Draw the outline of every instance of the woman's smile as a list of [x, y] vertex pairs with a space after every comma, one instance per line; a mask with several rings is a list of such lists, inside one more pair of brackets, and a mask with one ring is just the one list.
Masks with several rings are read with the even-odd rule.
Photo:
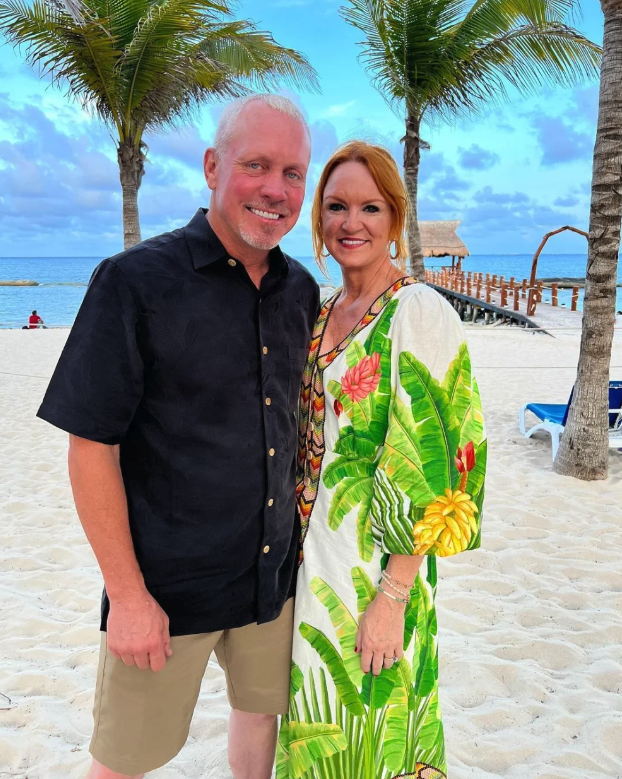
[[343, 247], [350, 250], [359, 248], [370, 242], [366, 239], [342, 238], [337, 240]]

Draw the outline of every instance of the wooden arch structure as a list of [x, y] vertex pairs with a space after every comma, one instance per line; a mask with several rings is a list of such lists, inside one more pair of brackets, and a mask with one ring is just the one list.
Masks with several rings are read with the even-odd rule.
[[549, 238], [564, 231], [569, 230], [578, 234], [582, 235], [589, 240], [589, 234], [584, 231], [572, 226], [564, 226], [556, 230], [547, 233], [544, 237], [533, 258], [529, 287], [529, 292], [527, 306], [527, 316], [529, 317], [535, 314], [537, 300], [536, 299], [536, 286], [537, 264], [540, 255]]

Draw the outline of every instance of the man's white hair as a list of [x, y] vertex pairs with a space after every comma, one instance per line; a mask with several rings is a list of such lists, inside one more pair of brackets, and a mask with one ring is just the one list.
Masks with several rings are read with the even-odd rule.
[[257, 102], [267, 106], [296, 120], [303, 126], [310, 140], [311, 136], [307, 121], [300, 110], [293, 101], [284, 96], [266, 93], [260, 93], [243, 97], [233, 101], [226, 106], [220, 118], [216, 131], [213, 145], [218, 154], [222, 154], [225, 150], [241, 113], [246, 106], [252, 103]]

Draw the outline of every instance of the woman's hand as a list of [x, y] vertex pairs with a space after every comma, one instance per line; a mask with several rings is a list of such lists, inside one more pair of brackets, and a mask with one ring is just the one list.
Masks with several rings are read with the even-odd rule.
[[379, 675], [383, 668], [389, 668], [403, 656], [405, 604], [393, 600], [379, 591], [375, 598], [360, 619], [355, 651], [361, 655], [361, 664], [363, 672], [367, 673], [371, 670], [375, 676]]

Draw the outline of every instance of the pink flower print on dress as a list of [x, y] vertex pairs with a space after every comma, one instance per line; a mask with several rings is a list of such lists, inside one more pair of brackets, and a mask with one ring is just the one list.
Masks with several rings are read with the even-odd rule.
[[380, 359], [380, 353], [374, 353], [370, 356], [366, 356], [360, 360], [360, 362], [347, 370], [341, 381], [342, 392], [350, 398], [352, 402], [358, 402], [364, 400], [369, 394], [377, 389], [381, 378]]

